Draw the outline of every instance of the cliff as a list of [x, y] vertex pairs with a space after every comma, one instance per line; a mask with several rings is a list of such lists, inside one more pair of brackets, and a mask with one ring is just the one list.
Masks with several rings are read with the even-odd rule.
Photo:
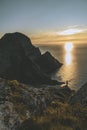
[[54, 58], [49, 52], [47, 52], [43, 54], [38, 58], [37, 59], [36, 61], [37, 63], [43, 71], [44, 72], [48, 74], [51, 73], [57, 69], [59, 69], [62, 65], [62, 63], [61, 63]]
[[17, 32], [15, 33], [9, 33], [4, 35], [0, 40], [0, 77], [7, 79], [14, 80], [18, 80], [20, 82], [28, 84], [35, 84], [33, 85], [42, 84], [59, 84], [59, 82], [51, 79], [49, 75], [48, 76], [48, 72], [52, 72], [57, 69], [61, 67], [62, 64], [59, 62], [48, 52], [43, 55], [41, 55], [40, 49], [32, 45], [31, 41], [28, 37], [23, 34]]

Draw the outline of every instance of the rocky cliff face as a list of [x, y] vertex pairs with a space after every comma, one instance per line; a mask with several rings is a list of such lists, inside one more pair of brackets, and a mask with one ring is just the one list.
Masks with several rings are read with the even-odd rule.
[[69, 102], [70, 104], [74, 104], [79, 103], [83, 105], [87, 106], [87, 83], [85, 83], [76, 93], [72, 96]]
[[48, 74], [51, 73], [57, 69], [61, 67], [62, 63], [61, 63], [54, 58], [49, 52], [47, 52], [43, 54], [38, 58], [37, 59], [36, 61], [37, 63], [43, 71], [44, 72]]
[[50, 103], [54, 101], [54, 100], [58, 100], [60, 102], [64, 102], [68, 100], [69, 96], [70, 96], [72, 91], [68, 88], [60, 88], [60, 86], [51, 87], [35, 88], [33, 86], [29, 86], [22, 84], [21, 84], [17, 81], [16, 80], [12, 81], [7, 80], [0, 78], [0, 130], [20, 130], [18, 129], [24, 121], [32, 117], [32, 116], [37, 114], [38, 115], [45, 113], [46, 110]]
[[48, 77], [48, 72], [52, 72], [60, 67], [62, 64], [58, 62], [55, 58], [54, 59], [50, 53], [48, 53], [48, 52], [43, 55], [41, 55], [40, 49], [32, 45], [31, 41], [28, 37], [23, 34], [19, 33], [8, 33], [10, 34], [5, 34], [0, 40], [0, 77], [7, 79], [11, 79], [11, 80], [15, 79], [19, 81], [24, 83], [37, 84], [58, 84], [58, 82], [54, 80], [51, 80], [49, 76]]

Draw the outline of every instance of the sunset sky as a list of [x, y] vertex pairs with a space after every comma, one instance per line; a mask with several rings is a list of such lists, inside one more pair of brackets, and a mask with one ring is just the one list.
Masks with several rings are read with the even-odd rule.
[[36, 43], [41, 43], [48, 44], [46, 43], [55, 44], [63, 43], [66, 41], [71, 41], [79, 43], [86, 43], [87, 39], [87, 0], [0, 0], [0, 37], [4, 35], [6, 33], [13, 32], [17, 32], [15, 31], [21, 32], [27, 35], [32, 39], [33, 43], [38, 44]]

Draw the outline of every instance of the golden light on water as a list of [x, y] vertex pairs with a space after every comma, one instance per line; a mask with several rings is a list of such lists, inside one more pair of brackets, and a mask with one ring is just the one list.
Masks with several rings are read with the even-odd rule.
[[68, 52], [72, 51], [73, 47], [73, 46], [72, 42], [67, 42], [64, 47], [66, 48], [64, 49]]
[[72, 62], [72, 57], [71, 53], [66, 53], [65, 58], [66, 65], [70, 65]]
[[71, 51], [73, 50], [73, 43], [72, 42], [69, 42], [65, 43], [64, 49], [66, 50], [65, 57], [65, 61], [66, 65], [71, 65], [72, 61], [72, 55]]

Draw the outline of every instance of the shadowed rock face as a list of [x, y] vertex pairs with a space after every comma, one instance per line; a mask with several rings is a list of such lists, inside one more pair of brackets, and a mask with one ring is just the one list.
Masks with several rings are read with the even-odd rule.
[[15, 32], [17, 33], [13, 33], [5, 34], [0, 40], [0, 77], [7, 79], [11, 79], [11, 80], [15, 79], [19, 81], [24, 83], [39, 84], [58, 84], [58, 81], [52, 80], [50, 78], [47, 74], [48, 72], [52, 72], [60, 67], [62, 64], [60, 63], [48, 52], [42, 55], [41, 54], [40, 49], [32, 45], [31, 41], [28, 37], [23, 34], [19, 33]]
[[45, 53], [38, 58], [36, 62], [37, 62], [41, 69], [46, 73], [53, 73], [51, 72], [55, 71], [56, 67], [57, 69], [61, 67], [62, 64], [58, 61], [48, 52], [47, 52]]
[[71, 104], [79, 103], [83, 105], [86, 105], [87, 107], [87, 83], [85, 83], [76, 93], [72, 96], [69, 102]]

